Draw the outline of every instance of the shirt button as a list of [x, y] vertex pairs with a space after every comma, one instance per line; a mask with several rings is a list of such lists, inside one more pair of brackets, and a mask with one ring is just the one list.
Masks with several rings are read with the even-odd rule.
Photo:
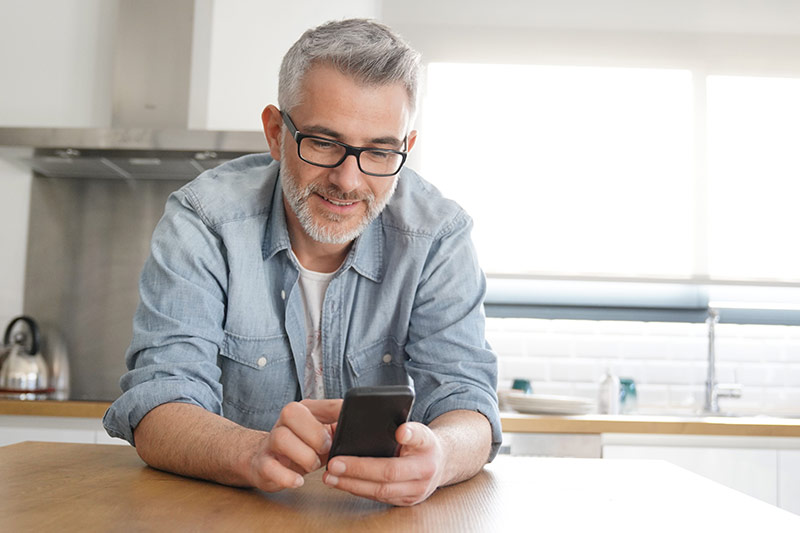
[[285, 301], [286, 297], [286, 294], [284, 290], [281, 290], [281, 299]]
[[390, 353], [389, 355], [388, 353], [384, 355], [382, 359], [384, 363], [389, 363], [392, 361], [392, 357]]
[[264, 367], [265, 366], [267, 361], [265, 357], [260, 357], [257, 361], [257, 365], [260, 367]]

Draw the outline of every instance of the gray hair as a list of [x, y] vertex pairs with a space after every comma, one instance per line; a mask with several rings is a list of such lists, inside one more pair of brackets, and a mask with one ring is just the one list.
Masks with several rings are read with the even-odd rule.
[[398, 35], [385, 25], [367, 19], [347, 19], [339, 21], [332, 21], [306, 31], [284, 56], [280, 70], [278, 99], [279, 107], [287, 112], [300, 103], [300, 95], [303, 78], [312, 66], [319, 64], [330, 65], [342, 73], [352, 76], [357, 82], [369, 85], [386, 85], [401, 82], [407, 90], [412, 118], [416, 109], [420, 64], [420, 54], [414, 50]]

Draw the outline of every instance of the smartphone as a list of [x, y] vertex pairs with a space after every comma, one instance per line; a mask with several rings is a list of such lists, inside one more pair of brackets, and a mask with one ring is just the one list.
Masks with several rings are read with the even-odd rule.
[[409, 386], [376, 386], [350, 388], [345, 395], [333, 440], [329, 458], [339, 455], [373, 457], [396, 457], [400, 446], [395, 439], [395, 430], [408, 420], [414, 398], [414, 390]]

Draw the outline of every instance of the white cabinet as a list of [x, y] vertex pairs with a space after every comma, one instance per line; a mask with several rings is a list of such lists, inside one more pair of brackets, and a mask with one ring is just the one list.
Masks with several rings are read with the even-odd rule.
[[777, 460], [778, 466], [777, 474], [778, 482], [778, 506], [799, 515], [800, 515], [800, 450], [778, 450]]
[[777, 450], [759, 449], [742, 449], [698, 447], [653, 446], [603, 446], [603, 459], [633, 458], [638, 459], [659, 459], [664, 460], [774, 505], [778, 504], [777, 489]]
[[[6, 0], [0, 20], [0, 49], [15, 52], [0, 55], [0, 70], [14, 75], [5, 76], [0, 88], [0, 127], [107, 127], [111, 125], [115, 35], [119, 10], [118, 3], [105, 0]], [[210, 0], [196, 0], [191, 87], [187, 100], [191, 100], [189, 126], [194, 129], [228, 129], [261, 130], [260, 115], [265, 104], [276, 103], [278, 69], [283, 55], [304, 30], [328, 20], [350, 17], [378, 18], [382, 12], [379, 0], [345, 0], [337, 2], [299, 1], [282, 4], [277, 10], [275, 3], [261, 0], [239, 0], [235, 2], [214, 2]]]
[[603, 459], [657, 459], [664, 460], [766, 502], [800, 515], [800, 439], [771, 437], [720, 437], [664, 435], [603, 435], [602, 455]]
[[26, 441], [64, 442], [71, 443], [111, 444], [129, 445], [126, 441], [108, 436], [103, 427], [100, 419], [91, 418], [2, 415], [0, 419], [0, 447]]

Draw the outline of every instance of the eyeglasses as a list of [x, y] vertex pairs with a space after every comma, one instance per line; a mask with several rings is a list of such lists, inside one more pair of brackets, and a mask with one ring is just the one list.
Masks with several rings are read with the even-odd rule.
[[[322, 137], [300, 133], [287, 113], [281, 110], [282, 117], [298, 147], [298, 155], [301, 160], [313, 165], [326, 168], [333, 168], [342, 164], [348, 155], [355, 155], [360, 171], [370, 176], [389, 177], [398, 173], [402, 167], [408, 152], [388, 149], [355, 147], [338, 141]], [[405, 148], [407, 141], [407, 137], [403, 142]]]

